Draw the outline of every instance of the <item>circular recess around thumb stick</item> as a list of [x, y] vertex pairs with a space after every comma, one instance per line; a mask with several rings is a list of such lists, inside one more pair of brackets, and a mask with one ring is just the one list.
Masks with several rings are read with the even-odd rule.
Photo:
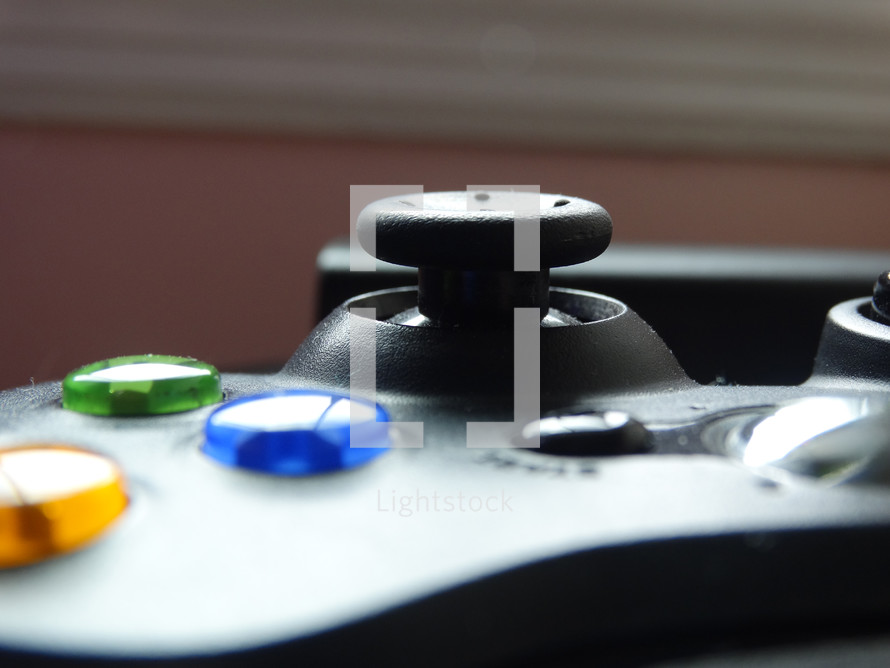
[[600, 205], [581, 199], [559, 195], [502, 191], [456, 191], [450, 192], [419, 193], [382, 199], [365, 208], [358, 217], [358, 238], [364, 249], [381, 260], [401, 265], [443, 269], [512, 271], [514, 267], [514, 223], [535, 219], [539, 220], [540, 265], [542, 269], [579, 263], [595, 258], [607, 248], [611, 239], [612, 223], [608, 213]]

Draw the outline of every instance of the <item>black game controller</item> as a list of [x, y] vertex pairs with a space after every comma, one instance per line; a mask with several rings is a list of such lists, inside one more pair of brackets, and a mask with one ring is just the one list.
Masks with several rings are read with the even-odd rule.
[[[293, 665], [436, 666], [567, 665], [794, 665], [816, 661], [890, 662], [890, 310], [887, 273], [878, 280], [873, 297], [840, 302], [827, 315], [810, 377], [803, 384], [751, 386], [694, 382], [658, 335], [622, 301], [583, 290], [549, 287], [550, 268], [589, 260], [607, 249], [612, 222], [601, 206], [573, 197], [540, 195], [523, 211], [509, 192], [475, 191], [393, 197], [366, 208], [359, 221], [362, 243], [382, 260], [418, 267], [418, 287], [388, 288], [350, 298], [322, 321], [278, 374], [218, 374], [212, 366], [184, 358], [141, 356], [91, 364], [58, 381], [0, 393], [0, 658], [4, 665], [106, 662], [211, 664], [269, 660]], [[655, 299], [667, 307], [677, 296], [666, 290]]]

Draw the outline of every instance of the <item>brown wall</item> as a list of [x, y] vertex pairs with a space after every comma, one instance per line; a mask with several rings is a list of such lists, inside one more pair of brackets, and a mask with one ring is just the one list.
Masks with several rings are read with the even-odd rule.
[[117, 355], [150, 352], [191, 355], [228, 369], [285, 360], [312, 326], [315, 254], [327, 239], [348, 234], [349, 185], [420, 183], [428, 190], [462, 189], [468, 184], [540, 184], [542, 191], [562, 192], [600, 201], [614, 217], [616, 241], [729, 243], [890, 249], [890, 164], [631, 154], [414, 143], [383, 143], [330, 139], [8, 126], [0, 130], [0, 308], [2, 315], [0, 387], [58, 378], [77, 365]]

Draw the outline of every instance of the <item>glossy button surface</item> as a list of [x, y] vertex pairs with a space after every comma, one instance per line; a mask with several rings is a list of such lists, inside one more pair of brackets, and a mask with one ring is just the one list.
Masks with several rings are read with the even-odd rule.
[[148, 354], [144, 355], [119, 357], [87, 365], [69, 373], [63, 381], [63, 406], [70, 410], [97, 415], [151, 415], [181, 412], [222, 401], [222, 393], [219, 373], [213, 366], [190, 358]]
[[352, 468], [364, 464], [385, 452], [390, 447], [389, 420], [384, 409], [377, 404], [336, 393], [311, 390], [292, 390], [261, 394], [232, 401], [213, 412], [206, 422], [204, 452], [214, 460], [230, 466], [279, 475], [306, 475]]
[[607, 411], [602, 413], [570, 414], [546, 417], [527, 425], [523, 428], [520, 445], [524, 442], [539, 441], [537, 453], [572, 456], [611, 456], [643, 453], [648, 451], [651, 446], [649, 432], [644, 426], [627, 414], [619, 411]]
[[747, 466], [761, 470], [781, 470], [822, 480], [831, 484], [855, 481], [889, 483], [890, 479], [890, 400], [886, 396], [816, 396], [793, 400], [770, 407], [756, 407], [717, 418], [703, 431], [703, 439], [718, 450], [738, 459]]
[[126, 487], [123, 475], [115, 463], [98, 454], [63, 445], [49, 444], [32, 444], [0, 451], [0, 569], [26, 565], [79, 548], [97, 537], [120, 515], [127, 505]]

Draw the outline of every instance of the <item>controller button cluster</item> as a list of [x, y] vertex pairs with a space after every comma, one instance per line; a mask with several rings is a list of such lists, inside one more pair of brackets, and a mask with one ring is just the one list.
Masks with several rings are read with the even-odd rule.
[[284, 476], [301, 476], [353, 468], [366, 463], [387, 451], [390, 447], [389, 418], [384, 409], [378, 404], [337, 393], [315, 390], [288, 390], [260, 394], [232, 401], [217, 409], [209, 416], [205, 428], [204, 453], [218, 462], [233, 467]]
[[90, 364], [73, 371], [66, 376], [62, 385], [64, 407], [81, 413], [110, 416], [136, 416], [164, 414], [181, 412], [220, 402], [223, 397], [219, 373], [212, 365], [191, 358], [149, 354], [119, 357]]
[[23, 566], [74, 550], [92, 541], [108, 528], [128, 505], [124, 475], [113, 461], [98, 454], [60, 444], [28, 444], [0, 451], [0, 568]]

